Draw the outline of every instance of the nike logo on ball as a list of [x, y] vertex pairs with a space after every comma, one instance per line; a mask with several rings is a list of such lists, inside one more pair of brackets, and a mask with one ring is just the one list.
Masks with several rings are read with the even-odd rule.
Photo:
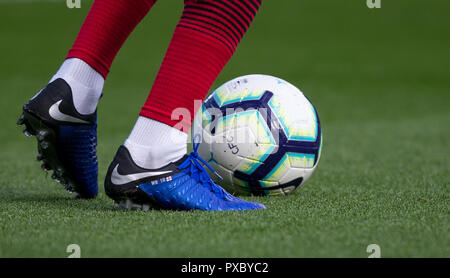
[[111, 175], [111, 182], [116, 185], [121, 185], [135, 181], [145, 178], [155, 176], [171, 173], [173, 171], [160, 171], [150, 172], [138, 173], [134, 174], [122, 175], [118, 172], [118, 168], [119, 164], [117, 164], [113, 171]]
[[59, 100], [59, 101], [53, 104], [49, 109], [49, 115], [54, 119], [58, 121], [70, 122], [74, 123], [78, 123], [89, 124], [89, 122], [72, 116], [65, 114], [60, 111], [59, 106], [62, 101], [63, 100]]

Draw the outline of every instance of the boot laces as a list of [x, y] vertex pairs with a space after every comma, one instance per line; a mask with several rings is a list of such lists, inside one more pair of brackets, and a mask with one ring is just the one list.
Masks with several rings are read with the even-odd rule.
[[[203, 159], [199, 155], [197, 151], [200, 144], [201, 138], [200, 134], [195, 134], [193, 142], [193, 152], [190, 153], [186, 159], [178, 168], [184, 170], [188, 174], [196, 181], [204, 185], [208, 186], [210, 190], [220, 197], [223, 198], [229, 198], [230, 194], [212, 180], [204, 166], [205, 166], [215, 175], [222, 180], [223, 178]], [[195, 139], [199, 138], [199, 140]]]

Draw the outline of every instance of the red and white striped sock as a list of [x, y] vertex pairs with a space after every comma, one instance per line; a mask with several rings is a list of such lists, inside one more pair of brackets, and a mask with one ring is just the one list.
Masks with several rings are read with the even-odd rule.
[[[233, 54], [240, 41], [252, 22], [263, 0], [224, 0], [220, 1], [206, 0], [191, 0], [185, 2], [183, 13], [174, 33], [166, 54], [148, 98], [141, 111], [139, 116], [148, 118], [187, 133], [189, 130], [195, 113], [194, 100], [203, 100], [215, 80]], [[186, 149], [187, 136], [183, 142], [181, 133], [178, 142], [167, 142], [161, 146], [168, 153], [179, 153], [176, 157], [162, 157], [159, 152], [150, 150], [139, 146], [153, 145], [153, 142], [161, 142], [160, 138], [168, 135], [164, 132], [162, 134], [156, 124], [150, 127], [138, 120], [129, 138], [128, 143], [132, 157], [145, 162], [140, 166], [146, 168], [158, 168], [182, 157], [183, 153], [178, 150]], [[177, 109], [183, 109], [188, 112], [186, 117], [172, 119], [172, 113]], [[144, 133], [148, 136], [135, 136], [136, 133]], [[144, 138], [140, 142], [137, 138]]]

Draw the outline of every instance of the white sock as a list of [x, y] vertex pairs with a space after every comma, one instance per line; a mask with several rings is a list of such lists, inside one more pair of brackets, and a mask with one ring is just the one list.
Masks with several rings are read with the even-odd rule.
[[59, 78], [64, 79], [70, 86], [72, 90], [74, 105], [77, 111], [81, 114], [91, 114], [96, 110], [99, 99], [101, 95], [104, 83], [104, 79], [103, 76], [82, 60], [77, 58], [71, 58], [64, 61], [64, 62], [58, 71], [49, 82], [51, 82]]
[[129, 151], [134, 162], [140, 167], [148, 169], [155, 169], [160, 168], [183, 157], [187, 152], [187, 143], [188, 135], [184, 132], [163, 123], [144, 117], [140, 116], [137, 121], [130, 135], [124, 144]]

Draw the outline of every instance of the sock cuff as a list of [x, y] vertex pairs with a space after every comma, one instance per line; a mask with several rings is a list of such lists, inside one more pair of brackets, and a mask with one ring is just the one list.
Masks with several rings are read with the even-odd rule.
[[73, 59], [78, 59], [83, 61], [98, 72], [103, 78], [104, 79], [106, 79], [108, 75], [109, 71], [109, 66], [107, 66], [107, 63], [100, 60], [99, 57], [95, 57], [95, 55], [88, 52], [87, 50], [83, 49], [77, 49], [73, 48], [69, 50], [67, 57], [66, 55], [66, 60]]
[[184, 156], [187, 152], [187, 143], [188, 135], [172, 127], [157, 121], [143, 117], [139, 117], [131, 133], [128, 138], [124, 143], [124, 145], [129, 151], [134, 162], [140, 167], [148, 169], [156, 169], [178, 160]]
[[139, 116], [135, 125], [127, 140], [135, 144], [146, 146], [161, 146], [168, 145], [181, 144], [186, 145], [188, 137], [187, 134], [166, 124], [143, 116]]

